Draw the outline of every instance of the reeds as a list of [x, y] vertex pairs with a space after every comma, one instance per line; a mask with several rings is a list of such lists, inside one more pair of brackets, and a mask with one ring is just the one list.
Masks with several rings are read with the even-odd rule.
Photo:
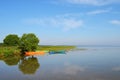
[[58, 50], [67, 50], [65, 51], [71, 50], [76, 48], [76, 46], [40, 46], [39, 45], [38, 50], [49, 50], [47, 51], [51, 50], [55, 50], [53, 51]]
[[4, 46], [1, 46], [0, 49], [0, 55], [3, 56], [10, 56], [18, 54], [20, 51], [17, 47], [13, 46], [8, 46], [10, 47], [6, 46], [8, 47]]

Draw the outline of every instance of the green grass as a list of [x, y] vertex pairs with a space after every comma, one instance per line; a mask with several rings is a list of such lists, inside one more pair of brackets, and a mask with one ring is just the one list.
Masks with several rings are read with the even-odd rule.
[[55, 50], [53, 51], [58, 50], [64, 50], [68, 51], [76, 48], [75, 46], [39, 46], [37, 50]]
[[[17, 46], [0, 46], [0, 57], [6, 56], [4, 57], [16, 55], [20, 55], [20, 51]], [[48, 51], [52, 50], [56, 51], [54, 50], [64, 50], [68, 51], [76, 48], [75, 46], [38, 46], [37, 50], [39, 51], [42, 50], [48, 50]]]
[[20, 50], [15, 46], [0, 46], [0, 56], [9, 56], [16, 55], [20, 53]]

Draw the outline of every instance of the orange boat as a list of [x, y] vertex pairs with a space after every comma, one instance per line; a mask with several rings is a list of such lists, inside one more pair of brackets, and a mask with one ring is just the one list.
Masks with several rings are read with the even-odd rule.
[[40, 55], [45, 55], [46, 51], [38, 51], [36, 52], [25, 52], [26, 57], [27, 56]]

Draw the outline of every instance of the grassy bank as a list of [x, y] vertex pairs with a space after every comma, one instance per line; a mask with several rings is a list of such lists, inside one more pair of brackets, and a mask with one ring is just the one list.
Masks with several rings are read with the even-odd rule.
[[0, 56], [7, 56], [18, 55], [20, 52], [20, 50], [15, 46], [0, 46]]
[[[7, 56], [20, 55], [20, 51], [17, 46], [0, 46], [0, 57]], [[58, 50], [64, 50], [68, 51], [76, 48], [75, 46], [38, 46], [37, 50], [40, 50], [38, 51], [43, 50], [55, 50], [53, 51]]]
[[71, 50], [76, 48], [76, 46], [40, 46], [39, 45], [38, 50], [67, 50], [65, 51]]

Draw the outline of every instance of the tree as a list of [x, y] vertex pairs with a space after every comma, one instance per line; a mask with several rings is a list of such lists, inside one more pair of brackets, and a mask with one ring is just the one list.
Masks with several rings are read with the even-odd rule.
[[37, 48], [39, 41], [39, 40], [36, 36], [35, 34], [31, 33], [27, 34], [23, 34], [20, 40], [20, 44], [19, 47], [21, 50], [21, 52], [30, 51], [35, 51]]
[[10, 34], [8, 35], [7, 35], [3, 41], [4, 43], [4, 45], [11, 46], [17, 46], [19, 44], [19, 40], [20, 38], [15, 34]]

